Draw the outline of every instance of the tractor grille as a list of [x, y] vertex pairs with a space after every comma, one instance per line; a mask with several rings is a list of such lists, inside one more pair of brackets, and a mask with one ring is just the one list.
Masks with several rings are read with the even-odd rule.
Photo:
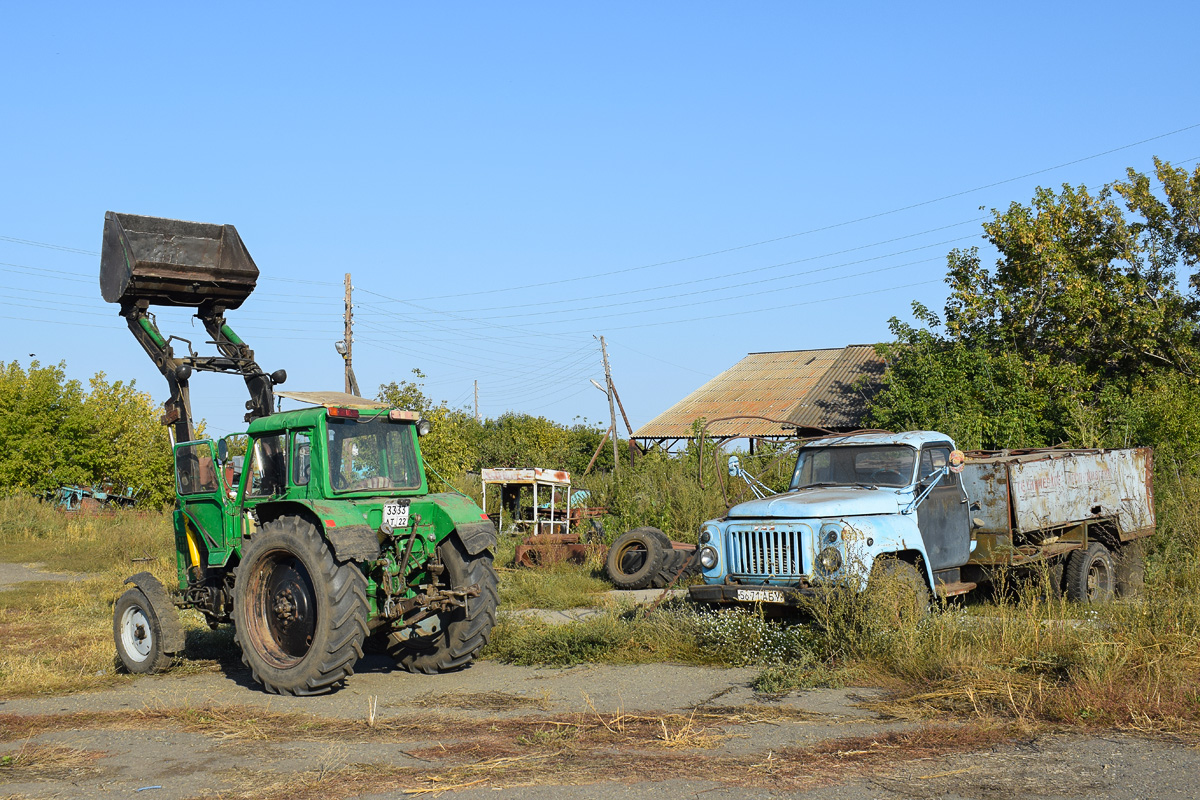
[[801, 576], [807, 574], [804, 563], [802, 546], [805, 533], [810, 533], [806, 525], [755, 525], [732, 528], [728, 531], [730, 564], [730, 573], [739, 577]]

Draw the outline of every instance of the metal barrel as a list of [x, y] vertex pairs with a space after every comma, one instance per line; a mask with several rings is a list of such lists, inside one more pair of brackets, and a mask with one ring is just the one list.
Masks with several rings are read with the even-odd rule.
[[203, 223], [108, 212], [105, 216], [99, 286], [104, 300], [115, 304], [145, 300], [151, 305], [196, 307], [208, 301], [235, 309], [254, 291], [259, 272], [234, 226]]

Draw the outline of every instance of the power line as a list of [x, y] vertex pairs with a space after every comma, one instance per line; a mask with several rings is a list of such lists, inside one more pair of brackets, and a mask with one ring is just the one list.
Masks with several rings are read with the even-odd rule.
[[436, 296], [413, 298], [413, 302], [516, 291], [617, 275], [685, 262], [738, 251], [839, 228], [895, 214], [1007, 184], [1088, 161], [1191, 130], [1200, 128], [1200, 122], [1175, 130], [1053, 166], [1040, 169], [1017, 176], [959, 191], [931, 199], [837, 223], [749, 243], [654, 263], [552, 281], [542, 281], [537, 283]]

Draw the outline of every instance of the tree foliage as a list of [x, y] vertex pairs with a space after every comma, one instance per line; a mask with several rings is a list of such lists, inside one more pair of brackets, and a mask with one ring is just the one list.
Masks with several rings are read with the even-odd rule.
[[132, 488], [144, 504], [161, 505], [174, 495], [170, 445], [166, 429], [158, 422], [161, 411], [148, 394], [137, 390], [134, 383], [109, 382], [102, 372], [93, 377], [86, 392], [79, 381], [67, 379], [64, 364], [44, 367], [35, 361], [25, 370], [15, 361], [3, 366], [0, 376], [0, 490], [45, 493], [65, 484], [96, 485], [109, 483], [120, 489]]
[[1060, 192], [1039, 188], [1029, 204], [1014, 203], [983, 225], [984, 236], [999, 255], [992, 266], [984, 266], [977, 249], [951, 251], [948, 257], [949, 296], [942, 319], [915, 304], [916, 326], [892, 318], [893, 342], [880, 348], [889, 364], [883, 391], [872, 401], [871, 423], [896, 429], [927, 428], [942, 430], [969, 448], [1023, 447], [1069, 443], [1081, 446], [1151, 444], [1193, 469], [1200, 468], [1200, 421], [1193, 409], [1200, 408], [1200, 279], [1189, 273], [1191, 292], [1181, 289], [1181, 277], [1200, 264], [1200, 166], [1192, 174], [1155, 159], [1155, 179], [1136, 172], [1093, 193], [1085, 187], [1064, 185]]
[[[545, 467], [568, 470], [580, 476], [585, 470], [603, 435], [597, 427], [584, 423], [566, 426], [543, 417], [513, 412], [507, 412], [491, 419], [477, 420], [467, 409], [453, 409], [444, 401], [435, 403], [426, 393], [422, 381], [425, 376], [419, 369], [413, 369], [413, 380], [393, 381], [380, 386], [376, 399], [393, 407], [416, 410], [432, 423], [432, 431], [422, 439], [421, 448], [428, 465], [443, 476], [454, 476], [466, 472], [476, 472], [485, 467]], [[594, 469], [612, 469], [611, 448], [603, 448]]]

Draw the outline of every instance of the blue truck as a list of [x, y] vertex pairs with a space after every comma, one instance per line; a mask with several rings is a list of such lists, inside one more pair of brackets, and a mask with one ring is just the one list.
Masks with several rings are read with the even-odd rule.
[[1001, 570], [1034, 568], [1044, 564], [1069, 599], [1097, 603], [1136, 590], [1140, 582], [1143, 540], [1155, 531], [1152, 476], [1154, 456], [1149, 448], [1109, 450], [1047, 449], [961, 452], [947, 435], [933, 431], [832, 436], [807, 442], [800, 449], [788, 490], [771, 495], [731, 458], [730, 474], [743, 476], [755, 491], [756, 499], [733, 506], [725, 517], [702, 524], [698, 552], [704, 583], [689, 588], [691, 599], [708, 604], [794, 606], [831, 585], [866, 587], [872, 576], [888, 571], [928, 598], [960, 595], [991, 581]]

